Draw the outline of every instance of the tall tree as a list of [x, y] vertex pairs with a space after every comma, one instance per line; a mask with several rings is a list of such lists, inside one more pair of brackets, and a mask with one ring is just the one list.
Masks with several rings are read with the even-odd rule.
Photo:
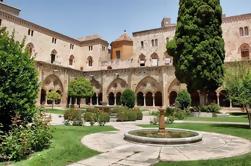
[[[93, 85], [92, 87], [91, 82], [83, 77], [82, 77], [75, 79], [70, 82], [68, 90], [68, 94], [70, 97], [81, 98], [85, 98], [90, 97], [92, 96], [94, 92], [93, 89]], [[79, 106], [80, 108], [80, 103]]]
[[61, 99], [61, 95], [55, 90], [53, 90], [49, 92], [47, 96], [47, 99], [52, 101], [52, 110], [54, 107], [55, 101]]
[[228, 96], [230, 100], [239, 105], [242, 106], [243, 110], [247, 113], [249, 121], [249, 126], [251, 130], [251, 107], [250, 109], [251, 103], [251, 68], [248, 64], [242, 63], [244, 64], [237, 63], [227, 69], [226, 70], [226, 74], [224, 82], [224, 87], [227, 91]]
[[[200, 94], [205, 94], [209, 91], [213, 91], [223, 84], [224, 70], [223, 68], [225, 55], [224, 46], [224, 41], [222, 37], [222, 31], [221, 27], [222, 21], [222, 9], [220, 4], [220, 0], [180, 0], [179, 5], [179, 10], [177, 23], [176, 32], [174, 39], [167, 43], [167, 51], [173, 58], [175, 69], [175, 74], [178, 80], [183, 83], [187, 83], [188, 91], [200, 91]], [[205, 101], [205, 97], [203, 100]]]
[[13, 123], [12, 119], [19, 118], [21, 125], [31, 122], [36, 110], [35, 104], [37, 96], [38, 88], [39, 87], [38, 82], [37, 72], [34, 61], [30, 57], [27, 51], [24, 51], [24, 41], [21, 43], [14, 40], [14, 32], [10, 37], [5, 28], [1, 28], [0, 31], [0, 125], [3, 125], [3, 130], [6, 131], [10, 130]]

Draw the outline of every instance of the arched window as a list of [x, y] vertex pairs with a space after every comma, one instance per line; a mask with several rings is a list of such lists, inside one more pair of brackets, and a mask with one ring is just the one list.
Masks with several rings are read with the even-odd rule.
[[242, 27], [240, 27], [239, 30], [240, 36], [244, 36], [244, 31]]
[[246, 25], [246, 27], [244, 27], [244, 30], [245, 36], [249, 36], [249, 29]]
[[145, 66], [146, 58], [145, 60], [145, 55], [141, 54], [139, 57], [139, 60], [140, 66]]
[[152, 66], [158, 66], [158, 63], [159, 59], [157, 54], [155, 53], [154, 52], [151, 56]]
[[240, 47], [241, 57], [247, 59], [245, 58], [249, 59], [250, 53], [250, 46], [246, 43], [242, 44]]
[[93, 61], [92, 57], [89, 56], [87, 59], [88, 63], [88, 67], [89, 65], [90, 67], [93, 65]]
[[51, 53], [51, 64], [53, 64], [55, 62], [56, 58], [57, 51], [55, 50], [54, 49]]
[[69, 65], [72, 66], [74, 61], [74, 56], [72, 54], [69, 59]]
[[32, 55], [34, 51], [34, 45], [32, 43], [28, 43], [26, 47], [27, 53], [28, 51], [29, 56], [33, 56]]

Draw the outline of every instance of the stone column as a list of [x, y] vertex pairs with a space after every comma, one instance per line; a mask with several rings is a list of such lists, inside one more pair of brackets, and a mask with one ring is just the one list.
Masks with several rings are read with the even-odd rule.
[[232, 100], [230, 98], [230, 108], [233, 108], [232, 104]]
[[90, 106], [94, 105], [92, 103], [92, 97], [90, 97]]
[[107, 106], [109, 106], [109, 95], [107, 95], [107, 100], [108, 98], [107, 102]]
[[147, 95], [143, 94], [144, 100], [144, 108], [146, 105], [146, 96]]
[[69, 97], [69, 106], [73, 105], [72, 104], [72, 97]]
[[217, 94], [217, 102], [218, 106], [220, 106], [220, 102], [219, 98], [220, 94], [218, 92]]
[[160, 113], [159, 118], [159, 133], [161, 134], [165, 134], [165, 109], [159, 109]]
[[98, 99], [98, 93], [96, 93], [96, 104], [98, 107], [99, 104], [99, 100], [98, 102], [99, 97]]
[[155, 94], [153, 94], [153, 107], [155, 107]]
[[117, 106], [116, 100], [117, 102], [116, 95], [117, 94], [114, 94], [114, 105]]

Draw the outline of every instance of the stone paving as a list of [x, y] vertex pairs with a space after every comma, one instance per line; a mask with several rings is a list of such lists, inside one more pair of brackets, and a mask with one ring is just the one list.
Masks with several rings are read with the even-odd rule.
[[237, 137], [226, 135], [205, 132], [201, 132], [203, 135], [203, 141], [191, 144], [179, 145], [152, 145], [138, 144], [126, 141], [123, 139], [125, 131], [141, 128], [135, 125], [139, 122], [134, 123], [124, 122], [126, 123], [113, 122], [108, 124], [119, 130], [114, 132], [107, 132], [92, 134], [84, 137], [81, 141], [84, 145], [90, 148], [98, 151], [103, 153], [93, 157], [70, 165], [71, 166], [138, 166], [149, 166], [157, 163], [160, 161], [180, 161], [199, 160], [216, 159], [235, 156], [242, 155], [251, 151], [251, 141]]

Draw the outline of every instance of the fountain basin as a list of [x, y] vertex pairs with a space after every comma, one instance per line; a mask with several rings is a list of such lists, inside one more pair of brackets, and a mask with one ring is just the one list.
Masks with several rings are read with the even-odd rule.
[[149, 144], [185, 144], [198, 142], [202, 140], [202, 135], [199, 133], [191, 130], [179, 129], [174, 129], [172, 128], [165, 131], [167, 132], [163, 133], [159, 133], [159, 130], [155, 128], [156, 129], [146, 129], [132, 130], [124, 134], [124, 139], [133, 142]]

